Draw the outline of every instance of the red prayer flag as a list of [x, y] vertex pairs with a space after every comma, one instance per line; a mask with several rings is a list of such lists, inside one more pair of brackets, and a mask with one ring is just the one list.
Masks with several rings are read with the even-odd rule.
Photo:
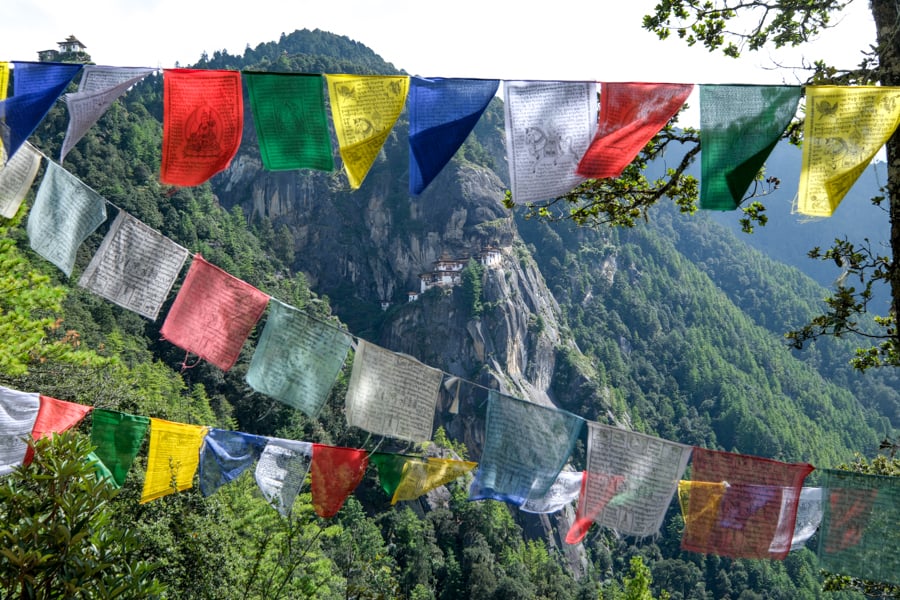
[[804, 480], [814, 467], [805, 463], [785, 463], [769, 459], [699, 448], [693, 448], [691, 481], [714, 482], [725, 482], [726, 488], [719, 510], [717, 519], [711, 528], [705, 527], [702, 534], [689, 526], [692, 511], [703, 509], [702, 503], [689, 502], [685, 529], [682, 539], [681, 549], [734, 558], [784, 559], [788, 554], [796, 519], [797, 508]]
[[[59, 433], [67, 430], [78, 424], [93, 407], [60, 400], [50, 397], [41, 395], [38, 414], [32, 430], [32, 437], [36, 440], [41, 439], [52, 433]], [[29, 465], [33, 457], [33, 449], [29, 446], [25, 454], [24, 464]]]
[[368, 463], [368, 453], [364, 450], [314, 444], [311, 465], [311, 486], [312, 504], [317, 515], [324, 518], [333, 517], [340, 509], [346, 499], [360, 483], [365, 473]]
[[198, 185], [228, 167], [240, 144], [243, 126], [243, 104], [240, 71], [168, 69], [164, 71], [164, 107], [162, 159], [160, 179], [163, 183], [186, 186]]
[[624, 169], [680, 109], [693, 89], [693, 84], [641, 83], [601, 83], [600, 103], [598, 129], [590, 146], [581, 159], [576, 172], [580, 176], [597, 179], [619, 177]]
[[229, 370], [235, 363], [245, 340], [267, 306], [269, 296], [252, 286], [204, 260], [198, 253], [194, 258], [184, 282], [169, 312], [161, 330], [162, 337], [179, 347], [195, 354], [225, 371]]

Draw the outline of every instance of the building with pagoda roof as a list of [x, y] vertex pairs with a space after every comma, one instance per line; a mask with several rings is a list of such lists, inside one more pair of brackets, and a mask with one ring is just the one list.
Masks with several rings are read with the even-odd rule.
[[38, 51], [39, 62], [58, 62], [81, 63], [91, 63], [91, 56], [86, 52], [86, 46], [73, 35], [69, 35], [64, 41], [57, 42], [58, 49], [54, 50], [46, 50]]

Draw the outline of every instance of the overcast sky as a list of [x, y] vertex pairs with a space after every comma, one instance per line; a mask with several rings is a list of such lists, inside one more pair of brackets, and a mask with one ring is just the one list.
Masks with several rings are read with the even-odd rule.
[[206, 1], [168, 0], [93, 0], [85, 4], [66, 0], [4, 0], [3, 17], [0, 21], [0, 60], [37, 61], [37, 50], [53, 49], [70, 34], [79, 38], [96, 64], [168, 68], [195, 63], [203, 52], [222, 50], [235, 54], [298, 29], [322, 29], [359, 41], [396, 66], [414, 75], [513, 79], [590, 80], [701, 83], [800, 83], [806, 77], [788, 68], [773, 68], [777, 63], [789, 68], [823, 58], [840, 67], [855, 67], [875, 36], [867, 1], [856, 0], [845, 12], [838, 27], [802, 53], [796, 51], [749, 53], [737, 61], [688, 47], [679, 40], [660, 41], [641, 27], [641, 16], [653, 10], [654, 0], [558, 0], [529, 6], [486, 0], [456, 0], [446, 3], [400, 0], [349, 0], [330, 2], [299, 0]]

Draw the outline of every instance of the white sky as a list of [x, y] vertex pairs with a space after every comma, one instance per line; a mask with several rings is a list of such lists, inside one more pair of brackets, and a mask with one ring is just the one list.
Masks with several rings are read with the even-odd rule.
[[[745, 53], [738, 61], [689, 47], [677, 40], [660, 41], [640, 27], [642, 16], [652, 10], [655, 0], [559, 0], [529, 5], [483, 0], [456, 0], [442, 4], [418, 0], [340, 0], [332, 2], [301, 0], [221, 0], [217, 2], [190, 0], [93, 0], [79, 3], [68, 0], [4, 0], [3, 17], [0, 21], [0, 60], [37, 61], [37, 50], [52, 49], [69, 35], [77, 36], [97, 64], [121, 66], [171, 67], [196, 63], [203, 51], [226, 50], [234, 55], [298, 29], [322, 29], [363, 43], [395, 66], [417, 76], [511, 79], [590, 80], [701, 83], [801, 83], [806, 77], [787, 68], [772, 68], [776, 65], [799, 66], [805, 56], [797, 51]], [[874, 42], [874, 29], [866, 0], [855, 0], [842, 16], [840, 24], [804, 51], [807, 63], [822, 58], [839, 67], [854, 67], [862, 60], [861, 51]], [[688, 104], [699, 105], [694, 96]]]

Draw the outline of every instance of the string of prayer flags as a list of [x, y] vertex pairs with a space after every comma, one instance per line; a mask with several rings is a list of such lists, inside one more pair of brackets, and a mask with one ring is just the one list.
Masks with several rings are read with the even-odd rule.
[[[58, 433], [66, 431], [76, 425], [92, 410], [91, 406], [60, 400], [52, 397], [41, 395], [39, 411], [32, 429], [33, 440], [39, 440], [53, 433]], [[30, 464], [33, 457], [33, 449], [29, 446], [24, 461], [25, 465]]]
[[222, 486], [232, 481], [256, 462], [269, 441], [267, 437], [215, 428], [211, 428], [204, 438], [200, 453], [199, 470], [199, 487], [203, 496], [209, 496]]
[[805, 215], [826, 217], [831, 216], [843, 198], [879, 150], [884, 145], [900, 124], [900, 87], [861, 86], [857, 87], [833, 86], [806, 86], [806, 115], [803, 134], [804, 138], [798, 196], [798, 212]]
[[746, 192], [796, 113], [802, 91], [801, 86], [753, 85], [700, 85], [701, 131], [701, 185], [700, 206], [705, 209], [720, 210], [734, 210], [740, 205]]
[[396, 489], [392, 496], [391, 504], [395, 504], [399, 501], [409, 501], [414, 500], [434, 489], [455, 480], [464, 475], [476, 467], [477, 463], [452, 459], [433, 457], [424, 459], [409, 457], [403, 467], [401, 477]]
[[140, 503], [145, 503], [173, 493], [191, 488], [194, 476], [198, 469], [200, 452], [203, 439], [207, 432], [207, 428], [203, 426], [177, 423], [155, 418], [150, 418], [150, 438], [145, 478]]
[[826, 571], [894, 585], [900, 584], [900, 477], [859, 473], [848, 471], [825, 469], [820, 483], [824, 489], [823, 514], [819, 535], [818, 557], [820, 567]]
[[[784, 559], [789, 552], [795, 524], [797, 507], [804, 479], [814, 468], [806, 463], [785, 463], [769, 459], [694, 447], [691, 476], [693, 481], [714, 482], [728, 482], [719, 509], [719, 517], [708, 535], [699, 536], [697, 532], [686, 526], [682, 539], [681, 549], [734, 558]], [[691, 497], [689, 504], [691, 512], [705, 507]]]
[[531, 497], [542, 497], [553, 484], [571, 453], [584, 421], [576, 415], [554, 408], [535, 404], [490, 390], [488, 396], [484, 449], [469, 495], [469, 500], [493, 499], [520, 506]]
[[354, 355], [353, 365], [346, 395], [346, 419], [348, 424], [377, 434], [414, 442], [427, 441], [431, 439], [436, 404], [443, 375], [442, 371], [428, 366], [407, 356], [392, 352], [361, 339]]
[[243, 106], [240, 71], [175, 69], [165, 69], [164, 74], [164, 107], [162, 161], [160, 172], [161, 183], [185, 186], [201, 185], [217, 173], [227, 168], [239, 148], [243, 126]]
[[28, 446], [26, 439], [30, 436], [40, 408], [40, 395], [36, 393], [27, 393], [0, 386], [0, 475], [5, 475], [10, 473], [17, 467], [23, 464]]
[[323, 79], [321, 75], [284, 73], [243, 72], [243, 79], [246, 84], [261, 156], [264, 168], [273, 171], [300, 169], [334, 170], [334, 162], [325, 106]]
[[311, 480], [312, 504], [317, 515], [323, 518], [331, 518], [340, 510], [346, 499], [355, 489], [364, 477], [368, 462], [368, 456], [366, 450], [330, 446], [314, 443], [310, 470]]
[[267, 502], [285, 517], [290, 514], [293, 504], [303, 485], [306, 476], [309, 471], [313, 448], [312, 443], [276, 438], [269, 438], [258, 460], [255, 472], [256, 482]]
[[415, 196], [421, 194], [458, 150], [472, 130], [495, 95], [499, 86], [499, 80], [440, 78], [431, 79], [412, 77], [410, 81], [409, 100], [409, 194]]
[[272, 298], [270, 302], [266, 323], [255, 350], [245, 380], [256, 391], [276, 399], [314, 418], [324, 405], [348, 354], [352, 338], [347, 332], [321, 322], [301, 311]]
[[596, 129], [598, 112], [597, 83], [588, 82], [504, 81], [505, 130], [509, 163], [512, 198], [518, 204], [545, 200], [565, 195], [585, 179], [575, 172], [579, 162], [590, 144]]
[[803, 487], [801, 493], [798, 504], [794, 531], [792, 537], [790, 550], [794, 551], [804, 548], [806, 543], [819, 528], [823, 514], [822, 495], [822, 487]]
[[155, 321], [189, 254], [187, 250], [124, 211], [119, 211], [103, 241], [78, 281], [79, 285], [120, 306]]
[[65, 99], [69, 114], [69, 120], [66, 133], [60, 152], [60, 164], [64, 161], [67, 154], [106, 111], [118, 97], [153, 71], [153, 69], [141, 67], [121, 67], [90, 65], [84, 65], [77, 92], [65, 94]]
[[644, 147], [670, 120], [682, 107], [693, 89], [691, 84], [614, 82], [600, 84], [599, 122], [595, 136], [578, 164], [577, 173], [584, 177], [597, 179], [618, 178]]
[[14, 61], [14, 85], [13, 96], [0, 100], [0, 136], [7, 155], [7, 160], [13, 156], [46, 116], [56, 100], [82, 68], [82, 64], [42, 62], [24, 62]]
[[234, 365], [245, 341], [266, 307], [270, 296], [204, 260], [198, 253], [194, 258], [180, 290], [160, 331], [164, 339], [226, 371]]
[[121, 487], [142, 444], [151, 421], [147, 417], [102, 409], [95, 409], [91, 416], [91, 443], [95, 448], [94, 452], [111, 475], [110, 482], [117, 487]]
[[25, 142], [9, 161], [0, 161], [0, 216], [7, 219], [12, 219], [18, 211], [35, 178], [41, 163], [41, 156], [30, 143]]
[[358, 189], [370, 169], [404, 107], [409, 88], [409, 76], [363, 76], [344, 74], [326, 74], [334, 127], [345, 169], [352, 189]]
[[375, 452], [369, 456], [370, 462], [376, 467], [381, 488], [389, 497], [393, 497], [394, 493], [399, 485], [402, 477], [407, 460], [417, 458], [400, 454]]
[[548, 490], [543, 496], [529, 498], [526, 502], [519, 507], [521, 511], [540, 514], [547, 514], [556, 512], [563, 509], [567, 505], [577, 500], [581, 491], [584, 477], [584, 471], [571, 471], [563, 470]]
[[107, 219], [106, 203], [103, 197], [88, 187], [79, 179], [53, 161], [48, 161], [45, 173], [37, 192], [34, 204], [29, 213], [26, 229], [32, 249], [70, 276], [74, 267], [77, 249], [90, 234]]
[[587, 468], [576, 516], [576, 524], [570, 529], [569, 536], [584, 535], [592, 522], [608, 527], [622, 534], [644, 537], [656, 534], [661, 526], [667, 510], [691, 455], [692, 447], [663, 439], [594, 422], [588, 422]]

